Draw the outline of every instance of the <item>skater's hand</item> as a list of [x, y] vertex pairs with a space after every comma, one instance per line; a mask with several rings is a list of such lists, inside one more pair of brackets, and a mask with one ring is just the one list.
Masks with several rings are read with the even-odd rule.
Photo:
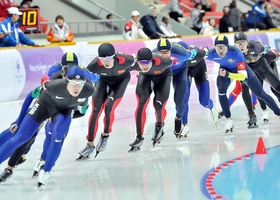
[[18, 125], [16, 124], [12, 124], [9, 128], [10, 132], [13, 133], [18, 129]]
[[178, 58], [171, 56], [170, 58], [172, 61], [172, 65], [176, 65], [178, 62]]
[[228, 77], [229, 73], [228, 71], [222, 68], [220, 70], [220, 74], [219, 72], [220, 76], [224, 77]]
[[49, 77], [47, 76], [43, 76], [41, 80], [41, 85], [43, 90], [45, 90], [45, 85], [44, 87], [45, 82], [50, 81]]
[[197, 54], [198, 51], [196, 49], [192, 49], [191, 52], [191, 54], [189, 58], [187, 59], [189, 60], [193, 60]]

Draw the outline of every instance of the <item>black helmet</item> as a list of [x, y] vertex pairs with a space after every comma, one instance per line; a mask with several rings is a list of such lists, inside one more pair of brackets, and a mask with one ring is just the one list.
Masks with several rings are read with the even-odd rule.
[[142, 48], [138, 51], [137, 56], [137, 60], [151, 60], [153, 57], [151, 50], [147, 48]]
[[236, 34], [235, 32], [234, 39], [234, 43], [235, 43], [240, 40], [248, 40], [247, 37], [247, 35], [243, 32], [237, 32]]
[[98, 57], [104, 57], [111, 56], [115, 54], [115, 50], [113, 45], [109, 43], [104, 43], [100, 45], [98, 49]]

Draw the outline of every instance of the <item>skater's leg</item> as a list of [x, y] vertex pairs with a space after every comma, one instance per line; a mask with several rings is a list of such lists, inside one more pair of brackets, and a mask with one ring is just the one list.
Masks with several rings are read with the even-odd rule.
[[155, 84], [154, 85], [154, 92], [155, 96], [154, 97], [153, 103], [155, 110], [156, 116], [156, 120], [155, 131], [152, 140], [155, 142], [159, 142], [164, 134], [163, 128], [165, 119], [167, 113], [165, 108], [167, 101], [169, 97], [170, 91], [171, 76], [171, 72], [162, 77], [160, 77], [160, 80], [156, 80]]
[[248, 77], [250, 77], [244, 82], [248, 85], [252, 92], [265, 102], [268, 107], [272, 110], [273, 110], [274, 114], [278, 116], [280, 115], [280, 110], [279, 108], [271, 96], [270, 96], [266, 93], [264, 91], [261, 85], [261, 84], [258, 79], [254, 74], [253, 76], [253, 71], [249, 68], [247, 68]]
[[0, 135], [0, 147], [7, 141], [11, 139], [11, 138], [15, 136], [16, 132], [14, 133], [13, 133], [8, 129], [4, 130]]
[[174, 93], [174, 99], [176, 111], [176, 118], [181, 119], [183, 115], [185, 108], [184, 97], [186, 92], [188, 88], [188, 69], [186, 66], [182, 66], [183, 69], [180, 68], [178, 72], [176, 71], [173, 72], [173, 80], [172, 78], [173, 83]]
[[45, 172], [47, 172], [51, 171], [51, 170], [59, 156], [61, 152], [63, 142], [64, 138], [68, 132], [71, 121], [71, 117], [68, 115], [59, 114], [52, 119], [53, 126], [52, 133], [52, 138], [51, 143], [46, 154], [46, 158], [45, 160], [46, 162], [43, 168]]
[[229, 103], [229, 107], [233, 106], [232, 105], [236, 100], [238, 96], [242, 91], [242, 89], [241, 82], [239, 81], [235, 81], [235, 87], [231, 93], [230, 94], [228, 98]]
[[223, 111], [226, 118], [230, 118], [231, 117], [231, 113], [229, 108], [228, 99], [226, 93], [227, 95], [227, 90], [230, 84], [231, 80], [228, 78], [223, 77], [219, 76], [217, 78], [217, 84], [219, 96], [219, 101]]
[[142, 74], [140, 74], [138, 78], [137, 86], [136, 87], [136, 91], [137, 107], [135, 111], [136, 129], [136, 134], [139, 135], [143, 135], [144, 131], [145, 124], [146, 120], [146, 108], [150, 100], [150, 96], [152, 92], [151, 83], [151, 79], [147, 76], [142, 76]]
[[39, 127], [39, 123], [33, 119], [33, 118], [28, 115], [27, 115], [22, 122], [21, 125], [18, 130], [16, 135], [11, 139], [4, 143], [0, 149], [0, 164], [4, 161], [9, 157], [10, 157], [15, 150], [26, 142], [32, 137]]
[[109, 91], [107, 99], [106, 99], [104, 111], [105, 111], [104, 122], [104, 133], [107, 134], [111, 133], [112, 131], [112, 127], [114, 120], [114, 112], [117, 107], [121, 101], [124, 94], [126, 90], [126, 88], [130, 80], [130, 73], [128, 73], [126, 77], [117, 82], [117, 83], [110, 85], [110, 91]]

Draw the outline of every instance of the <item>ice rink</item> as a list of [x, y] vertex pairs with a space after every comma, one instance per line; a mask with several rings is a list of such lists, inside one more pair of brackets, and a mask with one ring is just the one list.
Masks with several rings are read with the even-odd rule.
[[[247, 129], [247, 112], [240, 96], [231, 109], [234, 122], [234, 134], [226, 135], [223, 130], [224, 118], [219, 121], [216, 128], [208, 116], [208, 110], [199, 105], [198, 94], [194, 83], [191, 88], [189, 121], [190, 131], [186, 140], [176, 141], [173, 131], [175, 112], [172, 89], [167, 106], [167, 116], [164, 129], [165, 137], [160, 144], [153, 148], [151, 138], [154, 130], [155, 116], [151, 101], [147, 109], [147, 119], [144, 135], [145, 139], [141, 151], [128, 153], [129, 145], [135, 138], [135, 131], [134, 112], [136, 107], [135, 86], [135, 78], [133, 78], [127, 89], [124, 97], [115, 113], [115, 119], [106, 150], [94, 158], [94, 154], [89, 160], [75, 161], [78, 156], [78, 152], [86, 145], [87, 124], [91, 109], [89, 109], [85, 117], [73, 120], [69, 133], [65, 141], [62, 152], [56, 164], [52, 170], [48, 184], [44, 189], [37, 190], [37, 179], [32, 177], [33, 170], [42, 150], [42, 144], [45, 136], [43, 128], [37, 137], [36, 141], [27, 157], [27, 161], [14, 170], [13, 176], [4, 183], [0, 183], [0, 200], [7, 200], [149, 200], [203, 200], [208, 198], [203, 194], [203, 189], [206, 185], [205, 176], [209, 170], [213, 170], [217, 165], [247, 154], [251, 154], [252, 164], [244, 165], [243, 174], [251, 173], [252, 179], [226, 179], [230, 177], [239, 177], [240, 171], [234, 170], [216, 179], [214, 185], [220, 193], [224, 193], [221, 199], [240, 199], [245, 200], [254, 199], [271, 199], [265, 198], [266, 188], [272, 185], [278, 186], [278, 195], [280, 191], [280, 179], [275, 183], [274, 175], [279, 177], [279, 168], [266, 179], [263, 187], [253, 187], [249, 184], [265, 181], [258, 176], [266, 171], [269, 163], [265, 161], [264, 168], [260, 170], [252, 155], [256, 150], [259, 137], [263, 139], [266, 149], [280, 145], [280, 119], [270, 110], [269, 124], [264, 124], [261, 120], [262, 112], [258, 103], [256, 107], [259, 128]], [[15, 120], [20, 110], [22, 101], [0, 103], [1, 115], [1, 130], [8, 128], [11, 122]], [[209, 70], [209, 78], [211, 85], [211, 97], [217, 109], [220, 110], [215, 82], [216, 78], [217, 66], [213, 66]], [[279, 165], [279, 151], [268, 152], [268, 156], [275, 155], [271, 159]], [[103, 114], [99, 121], [99, 128], [96, 145], [103, 127]], [[232, 181], [239, 181], [242, 187], [232, 188]], [[263, 198], [253, 198], [255, 194], [264, 194]], [[5, 161], [0, 168], [1, 174], [6, 166]], [[264, 89], [269, 92], [267, 84]], [[229, 190], [232, 194], [225, 193]]]

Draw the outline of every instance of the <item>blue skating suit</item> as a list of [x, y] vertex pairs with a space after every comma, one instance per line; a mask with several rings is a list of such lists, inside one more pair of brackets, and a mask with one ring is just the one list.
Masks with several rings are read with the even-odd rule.
[[172, 43], [171, 45], [172, 47], [170, 51], [171, 51], [171, 59], [173, 56], [177, 62], [173, 64], [172, 68], [171, 66], [173, 77], [173, 81], [172, 79], [174, 91], [174, 100], [176, 107], [176, 117], [178, 118], [182, 118], [183, 114], [184, 114], [185, 108], [184, 98], [188, 88], [188, 63], [187, 61], [196, 55], [195, 51], [191, 52], [186, 49], [181, 45], [177, 43]]
[[[229, 45], [228, 51], [224, 57], [220, 57], [216, 52], [215, 48], [210, 49], [207, 54], [207, 59], [215, 62], [221, 65], [219, 66], [227, 71], [226, 77], [223, 77], [218, 75], [217, 80], [217, 84], [219, 95], [219, 101], [226, 118], [231, 117], [231, 113], [229, 107], [228, 99], [226, 93], [232, 79], [239, 80], [243, 80], [245, 84], [249, 87], [254, 94], [261, 99], [273, 110], [276, 115], [280, 115], [280, 110], [275, 102], [272, 97], [265, 93], [263, 89], [261, 84], [255, 74], [252, 70], [247, 64], [244, 57], [242, 52], [236, 47]], [[242, 75], [239, 74], [245, 75], [245, 80], [242, 79]]]

